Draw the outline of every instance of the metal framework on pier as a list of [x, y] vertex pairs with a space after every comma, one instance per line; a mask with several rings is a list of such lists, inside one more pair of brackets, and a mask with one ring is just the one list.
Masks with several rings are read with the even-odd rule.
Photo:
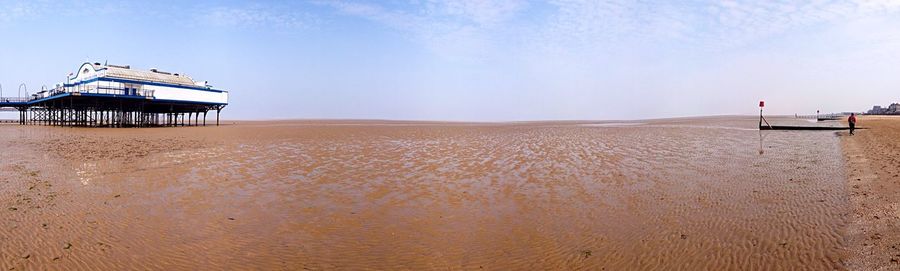
[[29, 100], [18, 98], [0, 98], [0, 107], [14, 108], [19, 113], [18, 123], [24, 125], [76, 126], [83, 127], [152, 127], [175, 126], [207, 126], [207, 113], [215, 111], [215, 124], [219, 126], [219, 116], [221, 111], [227, 105], [221, 104], [215, 104], [169, 101], [158, 101], [145, 97], [138, 97], [118, 95], [111, 95], [67, 93], [44, 99]]

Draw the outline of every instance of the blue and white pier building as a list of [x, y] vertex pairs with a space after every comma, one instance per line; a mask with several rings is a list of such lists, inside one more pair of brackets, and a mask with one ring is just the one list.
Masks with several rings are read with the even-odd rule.
[[209, 111], [216, 110], [216, 124], [218, 125], [219, 114], [224, 107], [228, 105], [228, 91], [215, 88], [206, 81], [196, 81], [184, 74], [161, 71], [157, 69], [143, 70], [132, 69], [130, 66], [95, 63], [83, 63], [77, 70], [66, 77], [66, 81], [50, 89], [44, 89], [28, 97], [0, 98], [0, 107], [11, 107], [20, 110], [20, 124], [36, 124], [80, 126], [138, 127], [157, 126], [202, 125], [206, 124], [206, 116]]

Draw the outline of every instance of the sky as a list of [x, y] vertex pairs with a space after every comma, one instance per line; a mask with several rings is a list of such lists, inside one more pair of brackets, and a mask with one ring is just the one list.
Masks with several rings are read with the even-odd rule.
[[766, 100], [768, 114], [814, 114], [817, 109], [826, 112], [856, 111], [900, 101], [900, 1], [589, 1], [567, 0], [539, 1], [500, 0], [262, 1], [0, 1], [0, 82], [4, 96], [15, 96], [23, 82], [29, 94], [62, 81], [83, 62], [103, 62], [182, 73], [229, 91], [229, 105], [221, 115], [227, 119], [368, 119], [484, 121], [641, 119], [709, 115], [758, 114], [758, 100]]

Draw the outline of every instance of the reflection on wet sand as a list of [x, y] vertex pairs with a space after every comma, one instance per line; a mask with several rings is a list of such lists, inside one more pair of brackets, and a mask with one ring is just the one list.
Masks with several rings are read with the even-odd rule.
[[[6, 151], [0, 165], [4, 169], [0, 198], [8, 218], [0, 223], [0, 267], [21, 269], [82, 268], [194, 269], [198, 268], [263, 269], [718, 269], [838, 269], [848, 201], [838, 139], [830, 132], [773, 132], [761, 137], [754, 118], [733, 117], [644, 121], [641, 125], [586, 125], [574, 123], [456, 124], [451, 123], [305, 122], [252, 122], [220, 127], [145, 129], [80, 129], [49, 127], [0, 126], [0, 142]], [[39, 193], [29, 186], [44, 184]]]

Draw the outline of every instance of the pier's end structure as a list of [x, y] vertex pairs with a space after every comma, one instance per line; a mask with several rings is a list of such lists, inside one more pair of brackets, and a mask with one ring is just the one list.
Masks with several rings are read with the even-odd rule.
[[228, 91], [214, 88], [205, 81], [196, 81], [187, 75], [162, 71], [156, 69], [144, 70], [131, 69], [130, 66], [95, 63], [83, 63], [77, 71], [68, 75], [64, 84], [60, 83], [51, 89], [44, 89], [27, 97], [0, 97], [0, 107], [13, 108], [19, 111], [19, 123], [70, 126], [132, 127], [206, 125], [207, 112], [216, 111], [216, 125], [218, 125], [220, 112], [228, 103]]

